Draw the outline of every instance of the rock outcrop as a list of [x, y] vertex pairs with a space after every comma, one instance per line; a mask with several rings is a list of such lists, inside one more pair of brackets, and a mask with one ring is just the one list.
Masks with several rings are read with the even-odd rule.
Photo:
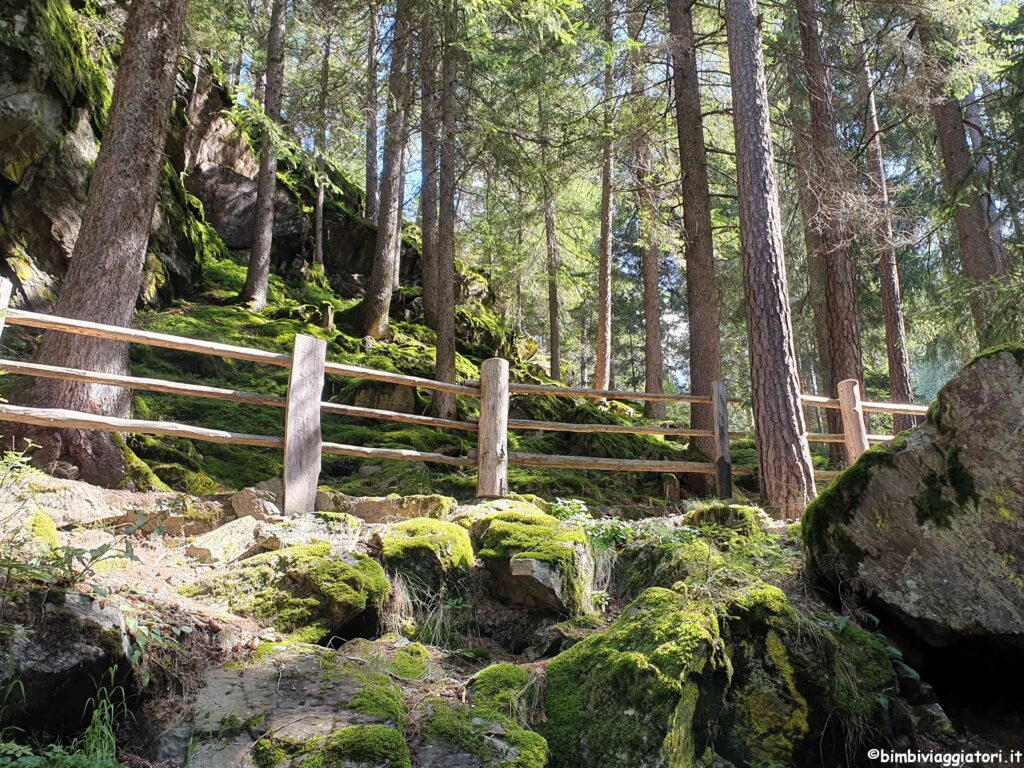
[[869, 450], [808, 508], [802, 525], [809, 561], [818, 577], [839, 593], [859, 595], [892, 626], [934, 648], [966, 642], [1009, 665], [1002, 670], [1020, 669], [1020, 650], [1024, 645], [1024, 414], [1024, 346], [991, 349], [971, 363], [941, 390], [925, 424], [898, 437], [893, 443]]

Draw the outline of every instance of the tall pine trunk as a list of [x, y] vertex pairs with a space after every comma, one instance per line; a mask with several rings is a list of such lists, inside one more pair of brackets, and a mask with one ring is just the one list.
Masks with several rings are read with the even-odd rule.
[[[594, 388], [599, 389], [609, 389], [611, 376], [612, 299], [612, 272], [614, 197], [614, 59], [608, 54], [604, 72], [602, 96], [604, 104], [603, 124], [600, 229], [598, 276], [598, 321]], [[604, 14], [604, 42], [610, 51], [613, 40], [614, 0], [606, 0]]]
[[[902, 305], [902, 289], [896, 254], [894, 229], [886, 179], [881, 130], [879, 123], [871, 69], [864, 46], [860, 45], [858, 53], [860, 58], [859, 77], [860, 98], [865, 110], [864, 132], [868, 165], [868, 180], [878, 213], [878, 220], [875, 226], [875, 240], [879, 258], [879, 270], [891, 399], [896, 402], [913, 402], [913, 395], [907, 338]], [[910, 428], [917, 422], [913, 416], [894, 415], [894, 429], [897, 433]]]
[[419, 73], [421, 92], [421, 170], [422, 184], [420, 196], [424, 318], [427, 325], [436, 329], [438, 312], [437, 255], [438, 220], [438, 138], [439, 134], [438, 117], [436, 39], [430, 7], [424, 11], [420, 40], [420, 64]]
[[[458, 95], [458, 50], [455, 45], [454, 32], [456, 25], [454, 2], [446, 3], [446, 19], [442, 58], [441, 133], [439, 167], [439, 205], [437, 263], [438, 299], [437, 335], [435, 365], [435, 380], [455, 382], [456, 362], [454, 320], [455, 300], [455, 242], [457, 210], [456, 201]], [[434, 392], [432, 407], [434, 415], [443, 418], [452, 418], [455, 414], [455, 399], [451, 393]]]
[[[247, 276], [242, 296], [253, 311], [261, 311], [266, 307], [274, 220], [274, 207], [276, 192], [277, 155], [274, 136], [267, 125], [262, 132], [259, 144], [259, 166], [256, 192], [254, 233], [250, 247]], [[284, 44], [287, 0], [274, 0], [271, 13], [271, 22], [267, 37], [267, 66], [264, 96], [264, 112], [267, 120], [276, 123], [280, 121], [283, 90], [284, 66]]]
[[[857, 297], [855, 265], [850, 252], [850, 236], [843, 222], [842, 199], [850, 190], [844, 160], [838, 146], [829, 62], [825, 58], [819, 15], [814, 0], [797, 0], [796, 5], [807, 90], [812, 168], [808, 179], [817, 207], [810, 224], [816, 229], [824, 268], [830, 371], [833, 386], [847, 379], [857, 380], [863, 393], [863, 369]], [[830, 392], [830, 397], [837, 397], [837, 392]]]
[[[658, 212], [653, 186], [653, 163], [647, 125], [637, 120], [633, 142], [633, 178], [636, 192], [642, 260], [641, 269], [645, 337], [644, 350], [645, 372], [645, 392], [655, 394], [664, 393], [660, 289], [660, 251], [657, 232]], [[630, 82], [633, 98], [642, 109], [646, 87], [644, 68], [645, 59], [641, 50], [633, 50], [629, 59]], [[639, 41], [642, 33], [643, 11], [632, 6], [627, 13], [628, 32], [632, 40]], [[645, 415], [652, 418], [663, 418], [667, 415], [664, 401], [646, 401], [644, 409]]]
[[725, 0], [736, 148], [741, 244], [754, 417], [760, 482], [765, 501], [785, 518], [797, 518], [816, 491], [800, 397], [800, 385], [794, 344], [783, 245], [781, 215], [774, 162], [760, 18], [755, 0]]
[[929, 21], [919, 19], [917, 26], [925, 53], [929, 60], [928, 87], [943, 167], [943, 182], [946, 194], [953, 201], [954, 219], [963, 271], [967, 278], [981, 287], [972, 293], [970, 303], [979, 345], [986, 348], [1002, 340], [999, 332], [993, 325], [991, 292], [985, 289], [984, 284], [1009, 272], [1005, 252], [992, 237], [984, 200], [984, 187], [978, 179], [966, 141], [966, 131], [960, 102], [949, 90], [949, 76], [942, 53], [945, 45]]
[[389, 100], [385, 127], [383, 164], [379, 194], [378, 229], [374, 252], [374, 259], [365, 296], [361, 306], [363, 334], [375, 339], [383, 339], [389, 331], [389, 312], [393, 289], [393, 278], [395, 269], [396, 241], [399, 237], [402, 164], [405, 147], [410, 78], [408, 49], [411, 44], [411, 24], [412, 0], [398, 0], [395, 11], [392, 55], [388, 80]]
[[365, 101], [363, 108], [366, 122], [365, 151], [366, 170], [365, 175], [365, 216], [371, 221], [376, 222], [378, 217], [379, 203], [379, 170], [377, 161], [378, 153], [378, 11], [375, 3], [371, 3], [368, 10], [369, 15], [367, 47], [367, 63]]
[[[669, 0], [668, 6], [673, 60], [673, 78], [677, 132], [681, 174], [680, 185], [684, 205], [683, 213], [689, 344], [690, 391], [696, 395], [711, 396], [712, 382], [721, 379], [720, 323], [707, 160], [700, 89], [699, 85], [691, 0]], [[692, 405], [691, 429], [713, 430], [712, 407], [705, 405]], [[714, 456], [714, 439], [700, 438], [695, 441], [698, 449], [707, 456]]]
[[549, 328], [550, 358], [550, 375], [552, 379], [558, 380], [562, 379], [561, 362], [560, 321], [560, 305], [558, 285], [559, 260], [557, 234], [555, 224], [555, 203], [550, 189], [545, 184], [543, 207], [545, 230]]
[[[129, 327], [134, 315], [158, 190], [185, 16], [186, 0], [135, 0], [129, 10], [110, 112], [89, 187], [81, 227], [55, 309], [58, 316]], [[33, 459], [45, 469], [60, 460], [77, 465], [84, 481], [118, 487], [130, 481], [122, 439], [106, 433], [72, 429], [27, 433], [38, 446]], [[120, 374], [129, 373], [128, 347], [125, 343], [48, 331], [36, 354], [37, 363]], [[121, 417], [130, 416], [131, 396], [126, 389], [66, 381], [37, 379], [31, 396], [36, 405]]]
[[326, 172], [327, 97], [329, 82], [331, 46], [332, 46], [332, 33], [328, 32], [324, 36], [323, 57], [321, 67], [318, 100], [317, 147], [317, 168], [321, 177], [317, 183], [314, 219], [315, 236], [314, 251], [314, 263], [323, 267], [324, 261], [324, 240], [323, 223], [324, 201], [324, 181], [323, 176]]

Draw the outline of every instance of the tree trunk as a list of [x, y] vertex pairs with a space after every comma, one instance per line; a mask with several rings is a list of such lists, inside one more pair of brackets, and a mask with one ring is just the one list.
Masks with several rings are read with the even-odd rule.
[[796, 4], [807, 89], [812, 167], [809, 181], [817, 207], [810, 224], [817, 232], [824, 268], [831, 382], [855, 379], [864, 392], [862, 358], [856, 284], [855, 266], [850, 251], [850, 237], [843, 223], [842, 198], [850, 189], [844, 161], [838, 146], [831, 80], [821, 37], [820, 21], [814, 0], [797, 0]]
[[402, 247], [402, 232], [404, 225], [404, 209], [407, 175], [408, 153], [407, 149], [408, 131], [408, 110], [406, 124], [402, 129], [407, 133], [400, 162], [398, 190], [398, 216], [396, 226], [396, 235], [394, 243], [392, 290], [397, 290], [400, 286], [401, 255]]
[[401, 178], [402, 159], [404, 155], [409, 94], [408, 49], [411, 43], [410, 15], [412, 10], [412, 0], [399, 0], [396, 6], [391, 61], [388, 79], [389, 100], [385, 128], [383, 166], [379, 193], [378, 230], [374, 252], [374, 259], [365, 297], [361, 305], [363, 333], [374, 339], [385, 338], [389, 328], [389, 312], [392, 294], [395, 252], [395, 239], [399, 237]]
[[[79, 233], [54, 313], [59, 316], [129, 327], [134, 315], [158, 191], [186, 9], [186, 0], [135, 0], [129, 9], [110, 113], [90, 183]], [[114, 435], [75, 429], [26, 433], [38, 447], [33, 459], [45, 469], [65, 460], [79, 467], [83, 481], [121, 487], [130, 481], [122, 440]], [[38, 363], [121, 374], [129, 373], [128, 346], [123, 343], [48, 331], [43, 338], [35, 359]], [[53, 407], [118, 417], [130, 416], [131, 394], [122, 388], [37, 378], [31, 397], [39, 407]]]
[[[642, 254], [642, 280], [645, 338], [644, 352], [645, 368], [645, 392], [659, 394], [664, 392], [660, 292], [660, 252], [657, 233], [658, 212], [653, 187], [653, 168], [650, 143], [645, 124], [636, 125], [636, 133], [633, 138], [634, 166], [632, 170], [636, 191]], [[646, 87], [646, 79], [643, 72], [644, 58], [642, 51], [633, 50], [628, 58], [632, 95], [642, 105]], [[631, 39], [638, 42], [642, 34], [643, 12], [636, 8], [630, 8], [627, 13], [628, 32]], [[644, 408], [645, 415], [651, 418], [666, 418], [666, 404], [661, 401], [646, 401]]]
[[964, 104], [965, 123], [970, 146], [975, 162], [975, 173], [982, 187], [982, 204], [989, 227], [991, 240], [997, 250], [1005, 254], [1005, 244], [998, 216], [998, 211], [991, 187], [992, 162], [986, 148], [982, 131], [986, 126], [986, 119], [981, 107], [980, 100], [988, 90], [984, 84], [966, 97]]
[[[886, 179], [882, 141], [870, 65], [864, 47], [860, 44], [858, 52], [860, 58], [859, 77], [860, 98], [865, 110], [864, 131], [868, 164], [868, 181], [878, 210], [879, 218], [875, 226], [875, 240], [879, 255], [879, 271], [885, 331], [891, 401], [899, 402], [913, 402], [913, 395], [907, 338], [903, 314], [901, 283], [896, 254], [894, 232]], [[915, 426], [916, 418], [905, 415], [894, 415], [894, 431], [898, 433]]]
[[369, 7], [369, 18], [366, 84], [364, 111], [366, 123], [366, 148], [365, 215], [371, 221], [377, 223], [379, 204], [379, 171], [377, 162], [378, 152], [378, 13], [376, 5], [371, 3]]
[[[806, 256], [808, 283], [808, 296], [811, 307], [815, 338], [815, 368], [813, 378], [817, 384], [816, 393], [829, 397], [837, 397], [837, 391], [832, 379], [831, 348], [827, 305], [826, 264], [819, 229], [815, 224], [819, 203], [813, 181], [814, 173], [807, 112], [807, 96], [797, 64], [793, 61], [790, 65], [790, 103], [789, 116], [794, 147], [794, 164], [796, 175], [797, 191]], [[843, 432], [840, 412], [835, 409], [824, 409], [828, 433], [838, 434]], [[845, 457], [844, 444], [830, 443], [827, 448], [832, 463], [841, 464]], [[797, 23], [794, 15], [791, 23]]]
[[765, 77], [761, 24], [755, 0], [725, 0], [736, 147], [741, 243], [752, 389], [752, 402], [757, 442], [759, 477], [765, 501], [787, 519], [799, 516], [816, 491], [800, 397], [800, 388], [790, 312], [780, 211], [769, 117], [770, 108]]
[[324, 266], [323, 227], [324, 185], [323, 176], [326, 172], [326, 162], [325, 158], [326, 148], [327, 118], [327, 93], [329, 85], [330, 63], [332, 40], [332, 35], [329, 31], [324, 37], [323, 58], [321, 69], [320, 88], [318, 100], [317, 150], [318, 154], [317, 163], [318, 171], [321, 176], [317, 184], [314, 222], [315, 234], [314, 261], [315, 265]]
[[[257, 179], [255, 229], [250, 247], [247, 277], [242, 296], [253, 311], [261, 311], [266, 307], [274, 220], [274, 205], [276, 194], [277, 155], [274, 138], [268, 127], [263, 132], [259, 145], [259, 167]], [[284, 44], [286, 21], [286, 0], [274, 0], [271, 15], [271, 23], [267, 38], [267, 67], [264, 97], [264, 110], [267, 121], [280, 122], [284, 71]]]
[[[455, 382], [456, 362], [454, 320], [455, 298], [455, 236], [457, 209], [456, 204], [456, 150], [458, 107], [458, 50], [455, 45], [454, 32], [455, 22], [453, 4], [446, 4], [447, 18], [442, 59], [441, 132], [439, 167], [439, 207], [437, 261], [438, 311], [435, 376], [438, 381]], [[451, 393], [435, 392], [433, 396], [433, 414], [441, 418], [453, 418], [455, 414], [455, 399]]]
[[[601, 218], [598, 275], [598, 325], [594, 388], [599, 389], [609, 389], [611, 374], [613, 231], [614, 201], [614, 60], [609, 56], [605, 66], [603, 86], [604, 115], [603, 120], [604, 136], [602, 142]], [[613, 40], [613, 0], [605, 0], [604, 39], [606, 46], [611, 47]]]
[[[696, 41], [693, 25], [691, 0], [669, 0], [668, 7], [672, 43], [674, 95], [681, 174], [680, 187], [684, 203], [683, 218], [688, 318], [690, 383], [692, 394], [707, 396], [712, 395], [712, 382], [722, 379], [718, 296], [707, 161], [696, 55]], [[692, 405], [691, 410], [691, 429], [713, 430], [712, 406]], [[711, 458], [715, 453], [715, 442], [710, 437], [695, 440], [698, 450]]]
[[438, 302], [437, 267], [438, 207], [438, 162], [437, 71], [434, 25], [429, 9], [424, 12], [420, 43], [421, 127], [421, 227], [423, 287], [423, 306], [425, 322], [431, 328], [437, 328]]
[[[939, 53], [940, 42], [930, 23], [920, 18], [917, 26], [926, 56], [931, 60], [928, 87], [943, 165], [943, 182], [946, 194], [954, 204], [954, 217], [963, 271], [969, 280], [981, 284], [1007, 274], [1008, 268], [1005, 253], [992, 238], [983, 198], [983, 187], [979, 184], [966, 142], [965, 128], [960, 102], [949, 91], [949, 77]], [[972, 293], [970, 304], [980, 347], [990, 346], [1001, 341], [998, 330], [992, 327], [992, 295], [983, 288]]]
[[546, 239], [548, 304], [550, 352], [550, 377], [558, 381], [562, 378], [560, 332], [560, 307], [558, 286], [559, 259], [557, 237], [555, 225], [555, 205], [550, 190], [545, 186], [543, 207]]

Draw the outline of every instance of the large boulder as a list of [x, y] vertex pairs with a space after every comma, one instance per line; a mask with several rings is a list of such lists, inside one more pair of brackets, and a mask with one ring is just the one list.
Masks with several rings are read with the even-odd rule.
[[242, 667], [223, 667], [210, 671], [197, 700], [188, 763], [193, 768], [289, 768], [293, 766], [350, 766], [354, 768], [409, 768], [409, 752], [401, 732], [406, 724], [406, 706], [402, 689], [384, 673], [349, 663], [343, 653], [307, 645], [267, 647], [254, 661]]
[[391, 570], [400, 573], [414, 592], [422, 598], [440, 593], [442, 587], [468, 576], [474, 560], [472, 545], [468, 532], [458, 524], [429, 518], [407, 520], [386, 528], [374, 535], [374, 544], [386, 566]]
[[6, 691], [0, 711], [0, 728], [10, 725], [59, 732], [80, 728], [87, 703], [96, 695], [97, 687], [115, 667], [124, 675], [128, 667], [129, 643], [123, 616], [117, 608], [79, 593], [54, 591], [37, 600], [33, 595], [26, 595], [19, 605], [7, 605], [7, 612], [23, 612], [18, 623], [0, 626], [4, 631], [0, 638], [0, 691]]
[[258, 555], [203, 576], [181, 590], [188, 596], [199, 597], [224, 606], [234, 613], [261, 621], [282, 632], [291, 634], [293, 639], [309, 642], [323, 642], [343, 633], [358, 619], [375, 624], [380, 611], [390, 595], [390, 585], [382, 568], [377, 562], [362, 554], [335, 550], [327, 542], [294, 546]]
[[493, 588], [498, 596], [512, 604], [572, 616], [589, 614], [593, 611], [591, 592], [594, 574], [593, 552], [586, 533], [571, 523], [561, 521], [526, 501], [507, 501], [460, 508], [461, 519], [472, 526], [472, 534], [479, 558], [491, 574]]
[[977, 655], [1021, 668], [1019, 651], [1024, 645], [1024, 446], [1024, 346], [994, 349], [979, 356], [941, 390], [925, 424], [898, 437], [891, 445], [870, 449], [807, 508], [803, 523], [803, 534], [811, 567], [821, 580], [839, 592], [856, 592], [887, 620], [930, 648], [966, 643], [983, 652]]

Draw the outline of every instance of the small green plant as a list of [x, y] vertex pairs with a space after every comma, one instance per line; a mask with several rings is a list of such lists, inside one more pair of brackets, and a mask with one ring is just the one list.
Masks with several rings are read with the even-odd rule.
[[82, 736], [67, 745], [54, 744], [34, 747], [13, 741], [11, 732], [0, 732], [0, 768], [118, 768], [121, 764], [118, 759], [115, 729], [115, 723], [126, 711], [124, 690], [116, 684], [117, 671], [115, 666], [108, 673], [106, 681], [97, 690], [96, 696], [87, 703], [86, 711], [91, 711], [89, 724]]
[[588, 506], [583, 500], [577, 499], [569, 499], [557, 498], [550, 504], [549, 513], [556, 518], [563, 520], [579, 517], [590, 517]]
[[152, 664], [159, 663], [158, 657], [166, 652], [177, 653], [184, 653], [179, 640], [192, 632], [192, 626], [170, 626], [162, 628], [152, 623], [143, 622], [129, 613], [125, 618], [125, 626], [131, 641], [131, 649], [128, 660], [142, 688], [148, 687], [152, 681]]
[[625, 545], [637, 537], [637, 531], [629, 522], [618, 518], [594, 518], [577, 516], [570, 519], [572, 522], [580, 526], [586, 533], [592, 545], [597, 549], [609, 549]]

